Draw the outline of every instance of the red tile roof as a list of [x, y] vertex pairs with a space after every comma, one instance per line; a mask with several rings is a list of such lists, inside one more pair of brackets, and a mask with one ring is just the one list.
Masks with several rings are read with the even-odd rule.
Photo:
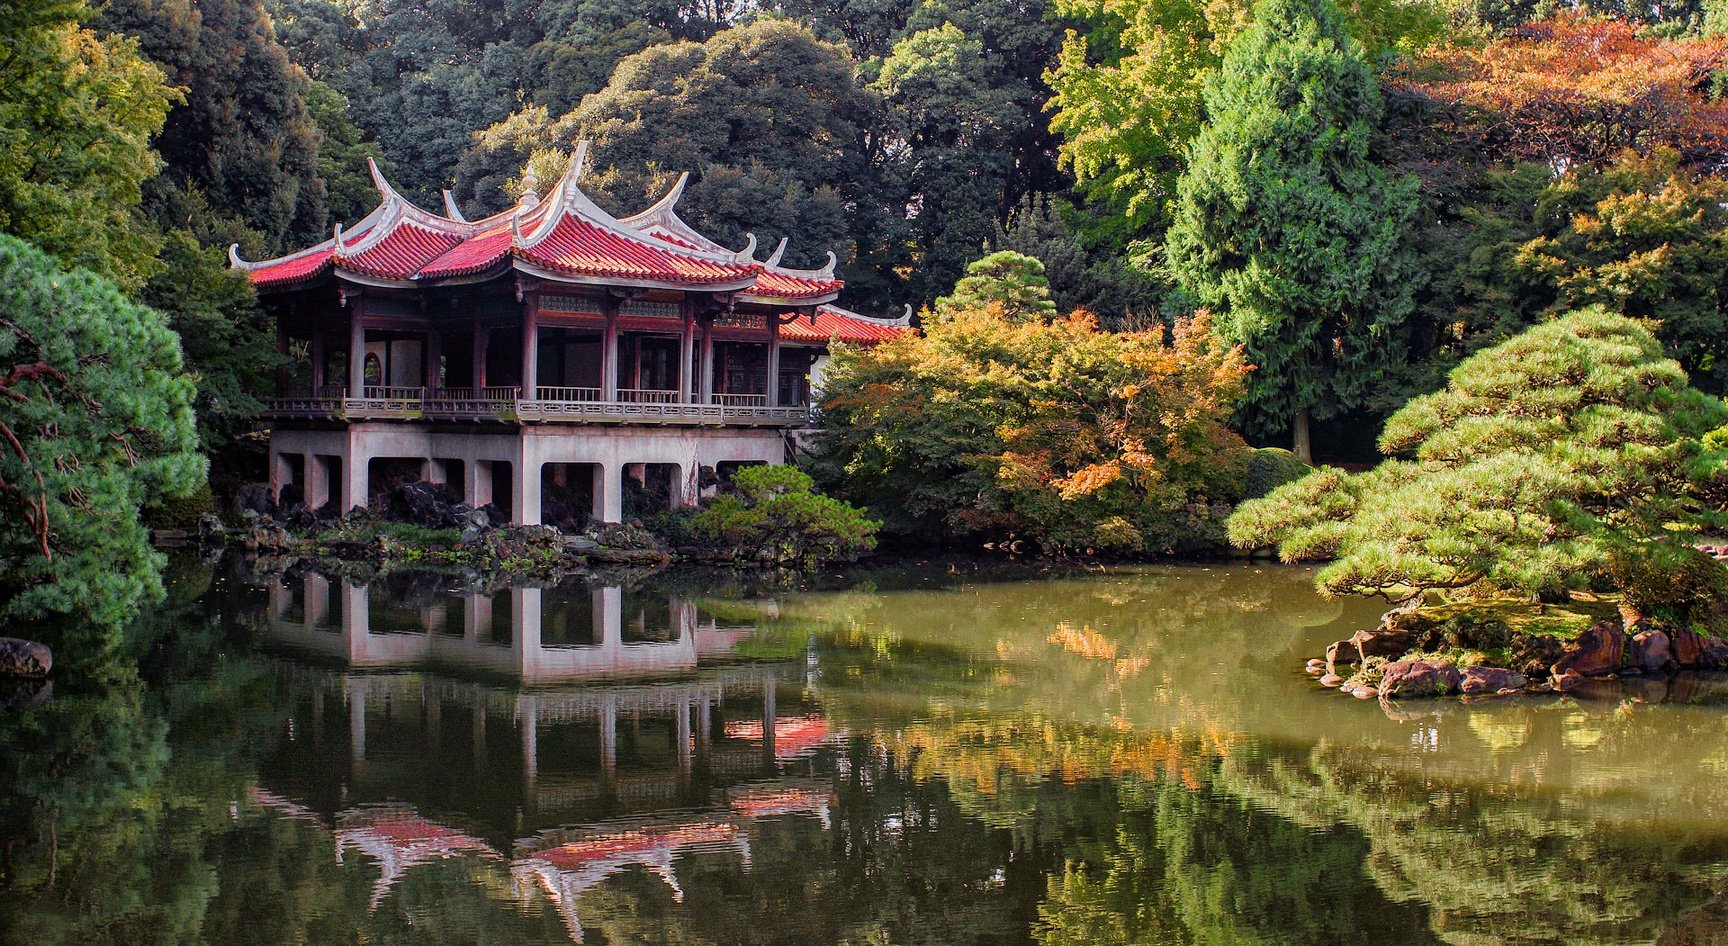
[[912, 330], [908, 325], [865, 318], [831, 306], [819, 306], [814, 321], [801, 317], [780, 326], [780, 336], [783, 340], [826, 343], [835, 340], [855, 344], [871, 344], [893, 340]]
[[[434, 214], [404, 199], [371, 164], [374, 182], [382, 197], [380, 205], [354, 228], [320, 244], [274, 260], [248, 264], [231, 251], [233, 265], [249, 272], [258, 288], [288, 287], [338, 273], [408, 284], [473, 276], [515, 263], [553, 277], [683, 287], [712, 287], [738, 290], [741, 298], [770, 303], [819, 303], [836, 298], [844, 282], [833, 277], [833, 260], [822, 270], [796, 270], [778, 265], [785, 242], [764, 262], [753, 259], [754, 237], [745, 251], [730, 251], [690, 228], [673, 210], [685, 179], [647, 211], [621, 221], [600, 210], [576, 187], [586, 150], [580, 147], [566, 174], [544, 201], [525, 200], [517, 208], [474, 223], [461, 218], [447, 198], [445, 215]], [[802, 332], [794, 327], [788, 337], [873, 341], [899, 334], [893, 327], [830, 312]]]
[[545, 237], [530, 246], [518, 246], [513, 251], [517, 257], [542, 268], [565, 274], [690, 284], [734, 283], [751, 280], [758, 270], [754, 264], [725, 262], [632, 237], [615, 229], [601, 226], [577, 214], [565, 214]]

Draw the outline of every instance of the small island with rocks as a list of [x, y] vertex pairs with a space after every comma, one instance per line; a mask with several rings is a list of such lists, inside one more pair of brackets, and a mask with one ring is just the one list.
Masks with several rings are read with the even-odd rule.
[[1696, 389], [1643, 323], [1592, 308], [1569, 314], [1461, 361], [1443, 390], [1412, 400], [1389, 419], [1379, 442], [1385, 461], [1360, 474], [1325, 466], [1238, 507], [1229, 522], [1230, 538], [1240, 549], [1275, 547], [1286, 562], [1322, 562], [1315, 581], [1326, 595], [1375, 595], [1399, 602], [1376, 626], [1334, 643], [1305, 667], [1321, 683], [1363, 700], [1575, 691], [1590, 679], [1728, 668], [1728, 545], [1707, 538], [1722, 527], [1728, 491], [1728, 406]]

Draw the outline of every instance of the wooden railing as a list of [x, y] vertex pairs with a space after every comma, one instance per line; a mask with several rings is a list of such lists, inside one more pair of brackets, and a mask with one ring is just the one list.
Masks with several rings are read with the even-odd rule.
[[597, 387], [578, 387], [538, 386], [536, 390], [537, 400], [546, 401], [600, 401], [602, 396], [602, 389]]
[[520, 399], [520, 389], [512, 386], [473, 388], [428, 389], [393, 386], [367, 386], [365, 398], [335, 396], [295, 396], [266, 399], [268, 413], [278, 417], [344, 420], [463, 420], [481, 422], [534, 423], [790, 426], [806, 422], [810, 413], [804, 405], [768, 407], [766, 395], [716, 394], [712, 404], [680, 403], [677, 391], [650, 389], [623, 389], [616, 400], [601, 401], [599, 388], [539, 386], [535, 400]]

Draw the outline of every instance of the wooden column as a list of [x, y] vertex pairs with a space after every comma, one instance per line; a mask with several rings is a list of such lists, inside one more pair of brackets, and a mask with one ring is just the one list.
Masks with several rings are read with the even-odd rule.
[[610, 402], [618, 400], [619, 346], [618, 314], [620, 306], [618, 299], [608, 296], [603, 304], [603, 312], [605, 319], [601, 348], [601, 371], [600, 376], [601, 400]]
[[714, 391], [714, 355], [713, 318], [709, 316], [702, 327], [701, 360], [699, 379], [700, 404], [712, 404]]
[[769, 407], [779, 407], [779, 391], [778, 384], [781, 353], [780, 345], [779, 318], [778, 314], [770, 313], [767, 318], [770, 335], [768, 344], [766, 372], [766, 402]]
[[441, 345], [441, 333], [436, 329], [429, 329], [426, 336], [424, 354], [424, 386], [430, 391], [435, 391], [441, 388], [442, 377], [441, 364], [442, 360]]
[[312, 396], [321, 396], [325, 382], [325, 350], [324, 325], [315, 322], [310, 347]]
[[524, 400], [538, 400], [538, 330], [539, 300], [538, 293], [528, 293], [525, 302], [522, 326], [522, 356], [521, 377], [523, 390], [521, 396]]
[[693, 370], [695, 329], [692, 306], [687, 296], [682, 306], [682, 322], [680, 334], [680, 344], [678, 374], [679, 388], [679, 403], [691, 403], [694, 384]]
[[490, 328], [483, 324], [477, 316], [473, 326], [472, 365], [472, 386], [477, 389], [486, 387], [486, 369]]

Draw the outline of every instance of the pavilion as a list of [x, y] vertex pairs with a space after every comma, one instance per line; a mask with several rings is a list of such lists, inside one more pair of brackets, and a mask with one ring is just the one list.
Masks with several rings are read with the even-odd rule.
[[481, 220], [466, 221], [446, 190], [442, 215], [423, 209], [399, 194], [368, 159], [381, 202], [369, 215], [320, 243], [270, 261], [247, 262], [231, 247], [231, 264], [250, 275], [277, 327], [278, 348], [292, 359], [267, 407], [273, 420], [270, 453], [272, 493], [288, 489], [315, 510], [333, 501], [343, 510], [366, 503], [374, 484], [395, 477], [450, 484], [470, 506], [498, 505], [518, 524], [539, 524], [547, 491], [583, 502], [595, 521], [620, 522], [626, 476], [673, 504], [695, 503], [703, 469], [723, 472], [739, 464], [786, 462], [788, 437], [808, 423], [812, 390], [832, 341], [871, 345], [905, 333], [907, 320], [868, 319], [833, 305], [842, 288], [832, 252], [822, 269], [800, 270], [781, 265], [787, 242], [759, 261], [753, 235], [743, 250], [729, 250], [691, 228], [675, 211], [688, 175], [651, 207], [621, 220], [601, 209], [579, 188], [588, 149], [584, 141], [544, 199], [531, 172], [514, 207]]

